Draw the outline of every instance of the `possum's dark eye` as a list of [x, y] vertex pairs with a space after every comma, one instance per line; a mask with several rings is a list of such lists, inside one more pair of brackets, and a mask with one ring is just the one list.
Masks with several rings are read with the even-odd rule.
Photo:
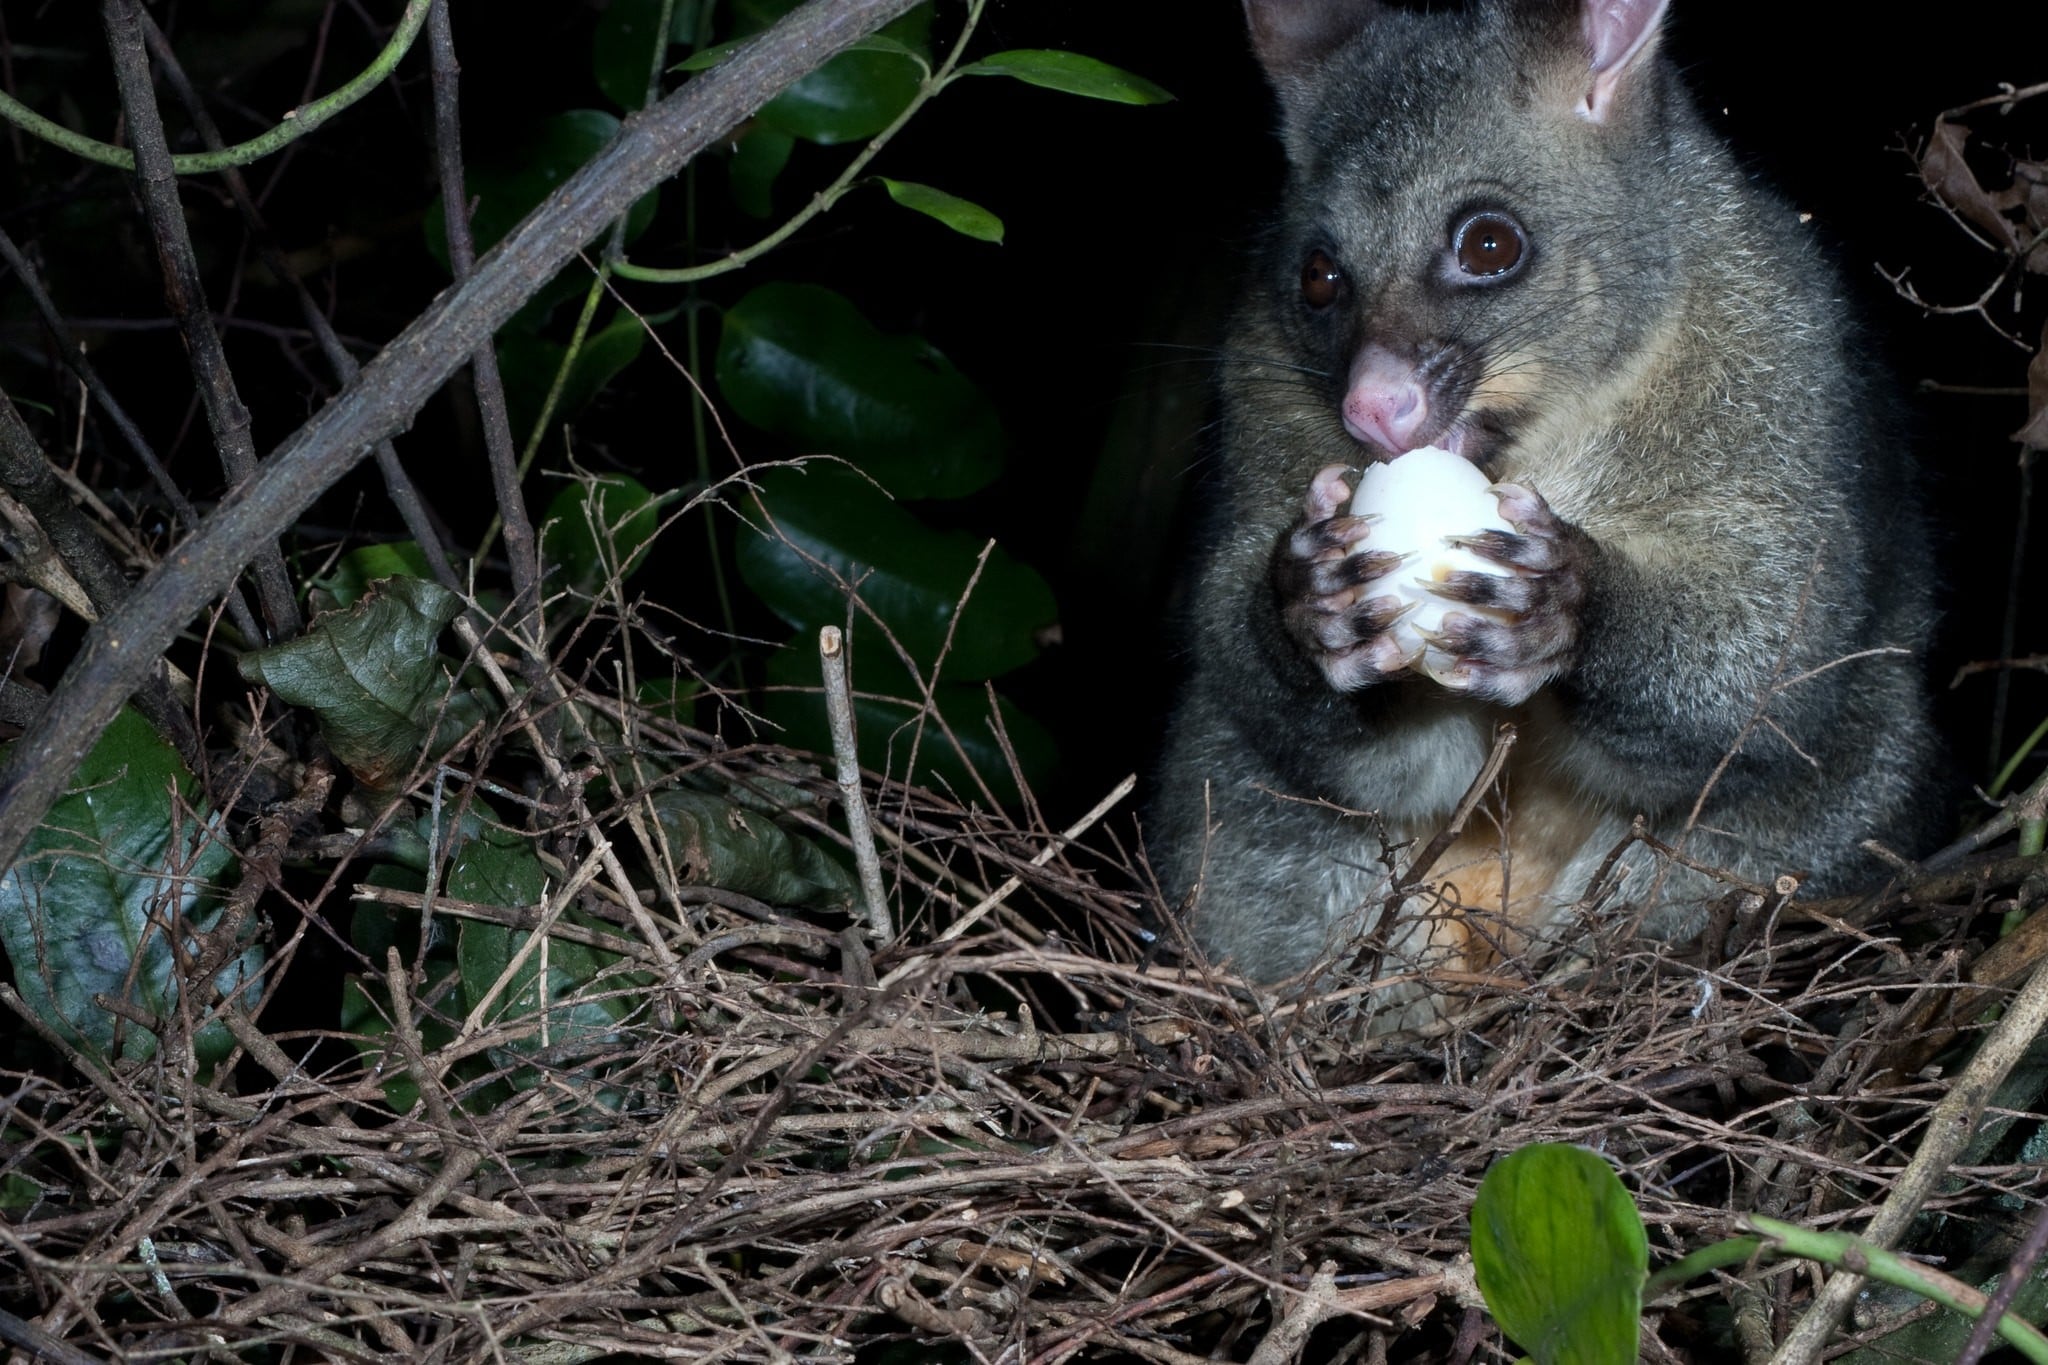
[[1320, 250], [1311, 252], [1303, 266], [1301, 276], [1301, 291], [1304, 302], [1312, 309], [1321, 310], [1333, 305], [1341, 295], [1346, 284], [1346, 278], [1343, 272], [1329, 256]]
[[1452, 233], [1452, 249], [1459, 269], [1466, 275], [1481, 279], [1495, 279], [1512, 273], [1521, 265], [1527, 250], [1526, 236], [1520, 224], [1510, 216], [1496, 211], [1483, 211], [1469, 215], [1456, 224]]

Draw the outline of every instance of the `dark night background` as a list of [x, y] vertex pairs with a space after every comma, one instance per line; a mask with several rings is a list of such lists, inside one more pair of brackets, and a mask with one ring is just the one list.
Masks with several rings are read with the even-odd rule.
[[[1001, 542], [1049, 576], [1061, 602], [1063, 642], [1004, 686], [1055, 728], [1065, 759], [1051, 814], [1073, 811], [1144, 763], [1174, 689], [1170, 586], [1199, 464], [1207, 363], [1236, 271], [1279, 175], [1265, 95], [1233, 0], [1010, 0], [990, 6], [976, 50], [1059, 46], [1095, 55], [1161, 83], [1179, 98], [1163, 108], [1124, 108], [995, 80], [962, 82], [911, 126], [874, 170], [938, 185], [988, 206], [1008, 222], [1006, 246], [976, 244], [862, 194], [745, 275], [709, 285], [707, 298], [726, 303], [762, 278], [814, 279], [848, 292], [884, 328], [921, 331], [994, 395], [1012, 434], [1010, 470], [994, 487], [942, 515]], [[1906, 267], [1931, 300], [1975, 296], [1994, 263], [1924, 201], [1903, 148], [1941, 109], [2048, 75], [2038, 7], [2019, 2], [1920, 10], [1910, 23], [1881, 24], [1832, 9], [1824, 36], [1787, 29], [1788, 6], [1679, 0], [1668, 39], [1704, 102], [1759, 173], [1815, 218], [1873, 329], [1873, 364], [1891, 363], [1908, 392], [1923, 383], [2015, 389], [2027, 356], [1972, 318], [1922, 318], [1876, 272]], [[422, 247], [418, 215], [433, 197], [423, 56], [413, 54], [399, 81], [253, 174], [288, 249], [344, 248], [311, 281], [364, 358], [412, 317], [444, 282]], [[0, 142], [0, 225], [40, 249], [61, 308], [80, 320], [104, 373], [196, 489], [218, 487], [174, 334], [144, 324], [162, 315], [152, 257], [118, 178], [14, 141]], [[1916, 394], [1913, 425], [1945, 536], [1945, 563], [1895, 567], [1948, 582], [1954, 609], [1933, 674], [1940, 689], [1962, 660], [1995, 656], [2017, 503], [2020, 396]], [[457, 0], [467, 144], [472, 166], [515, 139], [522, 119], [555, 109], [602, 105], [586, 56], [601, 4], [544, 0]], [[259, 127], [260, 112], [299, 103], [321, 4], [180, 3], [155, 6], [233, 138]], [[93, 4], [3, 0], [4, 80], [106, 135], [112, 102]], [[686, 479], [687, 388], [650, 353], [576, 422], [578, 458], [663, 486]], [[332, 391], [304, 340], [241, 327], [228, 340], [263, 450], [275, 444]], [[460, 406], [442, 398], [399, 445], [442, 510], [473, 540], [482, 460]], [[288, 299], [238, 268], [241, 231], [223, 197], [200, 177], [185, 192], [217, 310], [295, 328]], [[76, 410], [16, 292], [0, 283], [0, 379], [17, 399], [51, 406], [45, 432], [68, 440]], [[307, 534], [390, 535], [397, 522], [361, 475], [319, 505]], [[1969, 776], [1985, 776], [1990, 681], [1943, 696]], [[373, 50], [361, 13], [339, 6], [318, 91], [330, 89]], [[696, 614], [700, 565], [662, 560], [634, 586]], [[830, 176], [845, 153], [800, 148], [778, 207]], [[2027, 674], [2015, 680], [2008, 745], [2038, 717], [2048, 691]], [[631, 254], [660, 265], [673, 222], [665, 218]], [[674, 305], [676, 290], [628, 286], [628, 296], [651, 313]], [[2048, 650], [2038, 613], [2025, 613], [2015, 651]], [[1986, 111], [1975, 126], [2020, 148], [2025, 136]], [[738, 244], [762, 229], [738, 220], [723, 226]], [[85, 467], [90, 477], [101, 432], [88, 427]], [[2020, 333], [2039, 336], [2038, 305]]]

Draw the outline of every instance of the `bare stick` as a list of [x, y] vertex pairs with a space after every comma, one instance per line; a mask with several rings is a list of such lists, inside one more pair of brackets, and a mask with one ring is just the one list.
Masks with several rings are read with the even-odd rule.
[[854, 732], [853, 712], [842, 631], [834, 625], [820, 629], [819, 644], [827, 712], [836, 763], [836, 777], [847, 816], [850, 839], [860, 877], [869, 936], [884, 942], [894, 935], [883, 886], [879, 860], [862, 785]]
[[494, 248], [467, 282], [442, 294], [336, 397], [271, 455], [257, 473], [139, 583], [127, 603], [93, 627], [38, 722], [10, 747], [0, 771], [0, 866], [12, 861], [127, 695], [137, 689], [178, 631], [230, 585], [258, 546], [276, 536], [383, 439], [401, 431], [451, 374], [549, 278], [647, 189], [670, 176], [781, 90], [910, 7], [915, 0], [813, 0], [622, 128], [616, 138]]
[[[1921, 1144], [1861, 1239], [1881, 1248], [1890, 1249], [1969, 1143], [1986, 1104], [2016, 1062], [2048, 1024], [2048, 963], [2038, 966], [1955, 1083], [1932, 1112]], [[1772, 1365], [1810, 1365], [1819, 1360], [1836, 1325], [1863, 1286], [1863, 1276], [1844, 1272], [1831, 1277], [1772, 1358]]]

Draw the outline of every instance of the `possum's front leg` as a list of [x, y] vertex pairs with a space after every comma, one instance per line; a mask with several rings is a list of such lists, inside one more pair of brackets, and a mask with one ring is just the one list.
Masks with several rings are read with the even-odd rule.
[[1280, 538], [1271, 565], [1272, 586], [1281, 624], [1292, 642], [1337, 692], [1353, 692], [1404, 670], [1409, 662], [1387, 632], [1403, 611], [1397, 598], [1365, 595], [1365, 585], [1393, 570], [1399, 557], [1369, 550], [1352, 553], [1352, 547], [1370, 535], [1370, 520], [1345, 514], [1352, 495], [1343, 466], [1333, 465], [1320, 470], [1311, 483], [1299, 517]]
[[1446, 615], [1442, 625], [1444, 647], [1457, 661], [1439, 680], [1460, 693], [1508, 705], [1520, 704], [1573, 667], [1583, 640], [1583, 610], [1598, 548], [1583, 531], [1557, 517], [1540, 494], [1514, 484], [1495, 485], [1501, 512], [1515, 532], [1486, 531], [1460, 540], [1459, 544], [1514, 571], [1507, 574], [1462, 572], [1451, 575], [1437, 592], [1449, 599], [1507, 614], [1504, 619], [1459, 612]]

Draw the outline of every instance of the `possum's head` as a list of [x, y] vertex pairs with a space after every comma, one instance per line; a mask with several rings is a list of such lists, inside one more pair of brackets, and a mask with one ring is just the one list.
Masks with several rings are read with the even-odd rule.
[[1280, 99], [1290, 170], [1288, 197], [1263, 284], [1272, 316], [1304, 367], [1328, 375], [1336, 416], [1366, 458], [1384, 458], [1425, 445], [1445, 446], [1487, 465], [1503, 450], [1594, 419], [1610, 377], [1632, 369], [1675, 315], [1683, 241], [1670, 219], [1687, 196], [1668, 143], [1670, 111], [1683, 103], [1655, 49], [1665, 0], [1482, 0], [1461, 10], [1428, 12], [1370, 0], [1244, 0], [1255, 46]]

